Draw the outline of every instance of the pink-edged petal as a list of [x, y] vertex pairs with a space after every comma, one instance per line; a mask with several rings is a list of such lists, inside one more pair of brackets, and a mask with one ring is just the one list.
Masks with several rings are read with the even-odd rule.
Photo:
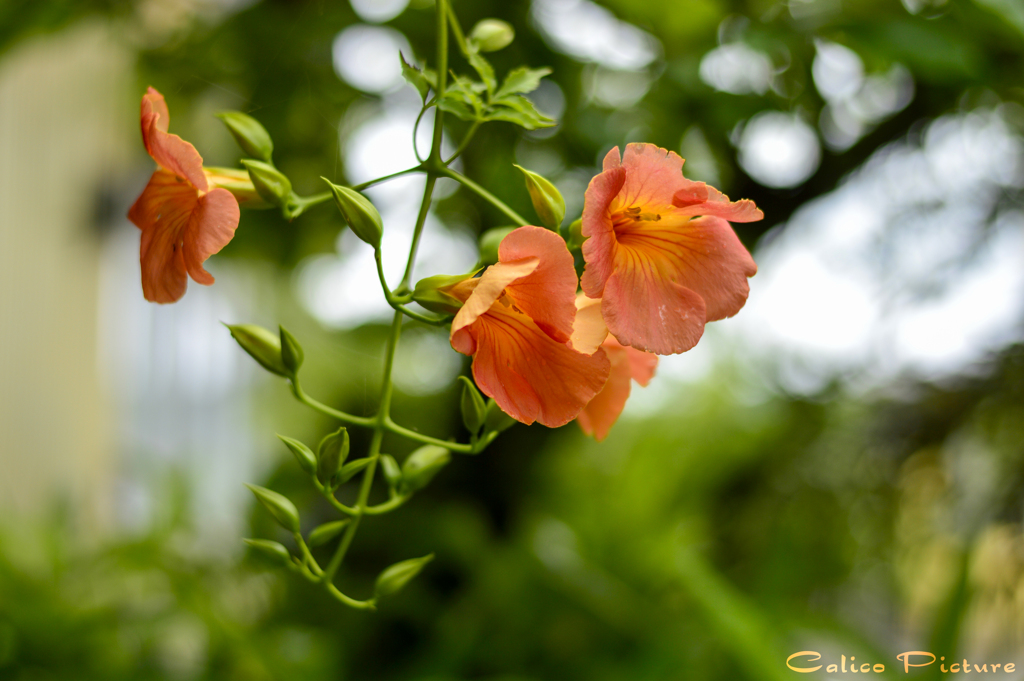
[[706, 312], [704, 301], [697, 293], [663, 276], [648, 262], [638, 259], [630, 265], [618, 267], [606, 284], [602, 301], [602, 313], [610, 332], [622, 344], [659, 355], [676, 354], [687, 351], [697, 344], [703, 332]]
[[185, 261], [181, 242], [186, 229], [199, 200], [196, 189], [167, 171], [161, 170], [154, 173], [143, 192], [129, 211], [128, 218], [142, 230], [140, 253], [143, 292], [146, 299], [152, 302], [167, 303], [176, 301], [184, 294], [187, 282]]
[[744, 305], [749, 293], [748, 278], [754, 276], [758, 270], [756, 264], [727, 221], [719, 217], [705, 216], [685, 222], [668, 237], [673, 244], [674, 280], [683, 286], [698, 293], [703, 299], [706, 307], [706, 321], [714, 321], [735, 315]]
[[617, 344], [614, 346], [606, 345], [604, 350], [609, 359], [610, 366], [608, 380], [602, 389], [584, 408], [577, 417], [577, 422], [585, 434], [592, 436], [599, 442], [605, 438], [623, 410], [631, 391], [631, 381], [629, 360], [624, 348]]
[[608, 330], [603, 318], [601, 310], [601, 299], [591, 299], [581, 292], [576, 298], [575, 304], [576, 312], [570, 344], [577, 351], [589, 355], [594, 353], [602, 344], [608, 336]]
[[239, 223], [240, 213], [238, 203], [230, 192], [219, 187], [202, 196], [199, 200], [191, 216], [184, 234], [184, 257], [189, 275], [198, 283], [208, 285], [214, 283], [214, 278], [202, 266], [206, 259], [218, 252], [230, 242]]
[[[158, 115], [157, 128], [165, 133], [169, 127], [169, 112], [164, 98], [162, 94], [151, 86], [147, 88], [147, 93], [143, 96], [141, 106], [140, 118], [144, 120], [149, 113]], [[147, 133], [144, 127], [143, 132], [144, 139]]]
[[537, 258], [539, 263], [534, 271], [509, 283], [505, 288], [507, 294], [518, 308], [554, 339], [560, 342], [568, 341], [573, 331], [573, 321], [576, 312], [575, 299], [578, 282], [573, 259], [563, 239], [553, 232], [536, 226], [523, 226], [509, 233], [500, 243], [498, 252], [500, 262], [519, 262], [531, 258]]
[[472, 291], [455, 317], [451, 328], [451, 337], [454, 338], [459, 331], [472, 324], [482, 315], [487, 312], [502, 295], [509, 284], [530, 274], [540, 266], [540, 260], [536, 257], [530, 257], [514, 262], [500, 262], [491, 266], [477, 279], [467, 281], [473, 288], [468, 285], [454, 288], [452, 292], [457, 295], [466, 291]]
[[141, 125], [143, 140], [147, 151], [159, 166], [189, 181], [193, 186], [202, 191], [208, 190], [208, 183], [202, 167], [202, 158], [194, 146], [175, 135], [167, 133], [169, 114], [162, 95], [150, 87], [142, 101], [141, 112]]
[[585, 194], [585, 201], [582, 219], [581, 232], [586, 239], [583, 244], [582, 251], [586, 264], [581, 283], [584, 292], [591, 298], [600, 298], [606, 281], [613, 271], [615, 258], [616, 238], [610, 212], [610, 205], [623, 187], [626, 177], [626, 171], [620, 167], [612, 167], [591, 179]]
[[763, 213], [750, 199], [743, 199], [732, 203], [727, 196], [713, 187], [706, 187], [706, 198], [702, 201], [694, 200], [696, 197], [683, 191], [678, 192], [672, 201], [680, 210], [676, 211], [677, 215], [694, 216], [716, 216], [732, 222], [751, 222], [763, 219]]
[[602, 170], [605, 171], [621, 166], [621, 156], [619, 148], [616, 146], [609, 151], [605, 156], [602, 163]]
[[621, 346], [612, 336], [604, 344], [606, 352], [611, 352], [610, 348], [621, 347], [625, 351], [629, 364], [631, 378], [645, 388], [653, 378], [655, 374], [659, 359], [657, 355], [631, 347]]
[[654, 213], [661, 207], [671, 206], [674, 196], [679, 192], [689, 193], [700, 192], [702, 183], [694, 182], [683, 177], [682, 173], [683, 159], [677, 154], [651, 144], [627, 144], [621, 165], [626, 171], [626, 179], [616, 203], [622, 209], [633, 206], [650, 207]]
[[609, 361], [602, 349], [589, 356], [575, 351], [566, 343], [557, 343], [525, 315], [499, 304], [463, 331], [473, 336], [473, 376], [482, 392], [494, 399], [500, 408], [514, 418], [526, 424], [536, 421], [548, 427], [558, 427], [574, 419], [602, 388], [608, 378]]

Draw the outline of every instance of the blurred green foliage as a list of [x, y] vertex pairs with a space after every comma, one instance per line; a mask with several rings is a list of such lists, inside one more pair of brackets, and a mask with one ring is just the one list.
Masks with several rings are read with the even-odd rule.
[[[381, 566], [434, 551], [438, 557], [401, 595], [370, 616], [341, 609], [308, 585], [234, 556], [212, 558], [195, 550], [196, 525], [181, 495], [146, 536], [100, 543], [78, 539], [73, 519], [63, 518], [44, 528], [7, 528], [0, 538], [0, 679], [304, 679], [543, 680], [782, 679], [786, 654], [812, 646], [894, 664], [894, 640], [916, 640], [954, 656], [967, 645], [1019, 651], [1018, 626], [1024, 616], [1024, 544], [1021, 539], [1024, 349], [1016, 345], [975, 375], [938, 385], [906, 382], [891, 394], [852, 397], [838, 384], [812, 399], [758, 387], [738, 374], [717, 376], [646, 419], [620, 424], [606, 443], [593, 444], [573, 429], [513, 428], [482, 456], [455, 460], [412, 505], [382, 518], [355, 543], [343, 581], [348, 592], [368, 595]], [[558, 135], [529, 139], [516, 127], [499, 123], [483, 127], [465, 155], [465, 171], [528, 216], [532, 210], [513, 161], [520, 143], [550, 150], [567, 166], [591, 167], [610, 146], [643, 139], [675, 150], [694, 124], [702, 129], [729, 195], [755, 199], [769, 219], [736, 228], [749, 247], [806, 201], [827, 192], [878, 148], [913, 131], [917, 123], [992, 98], [1024, 102], [1024, 27], [1011, 2], [921, 2], [915, 15], [896, 2], [608, 0], [607, 7], [658, 37], [664, 48], [652, 89], [638, 106], [615, 110], [589, 101], [582, 82], [589, 66], [555, 51], [531, 28], [528, 2], [455, 1], [464, 27], [493, 15], [515, 26], [516, 42], [491, 57], [499, 74], [523, 63], [550, 67], [567, 100]], [[275, 160], [303, 194], [321, 191], [320, 175], [344, 181], [337, 126], [351, 104], [369, 97], [341, 83], [331, 65], [331, 40], [357, 18], [345, 1], [266, 0], [216, 21], [202, 19], [162, 32], [145, 23], [142, 2], [8, 2], [0, 7], [0, 55], [21, 39], [95, 15], [118, 22], [139, 48], [140, 89], [150, 83], [169, 96], [174, 131], [191, 140], [212, 139], [209, 164], [233, 165], [231, 138], [208, 114], [221, 109], [242, 109], [259, 119], [274, 137]], [[763, 110], [798, 111], [816, 122], [824, 103], [810, 79], [815, 37], [855, 48], [871, 74], [903, 62], [915, 79], [913, 102], [842, 153], [826, 152], [819, 170], [797, 190], [772, 190], [756, 184], [737, 166], [729, 135], [738, 123]], [[371, 325], [342, 334], [326, 332], [296, 310], [280, 320], [304, 340], [311, 394], [356, 413], [371, 411], [384, 329]], [[249, 213], [225, 256], [271, 261], [286, 272], [309, 254], [333, 251], [341, 220], [324, 207], [287, 226], [272, 212]], [[717, 93], [698, 78], [699, 59], [731, 30], [772, 57], [782, 86], [761, 96]], [[439, 397], [396, 396], [396, 420], [436, 434], [460, 433], [458, 384]], [[267, 484], [299, 503], [306, 529], [334, 518], [282, 449], [280, 468]], [[432, 54], [432, 7], [421, 1], [390, 23], [405, 34], [419, 57]], [[337, 424], [303, 414], [282, 395], [271, 426], [311, 442]], [[437, 210], [482, 231], [505, 222], [492, 208], [461, 191]], [[264, 513], [253, 511], [253, 535], [287, 540]], [[353, 451], [365, 447], [364, 434], [353, 429]], [[403, 456], [400, 443], [385, 440], [385, 451]], [[833, 8], [798, 16], [791, 7]], [[470, 71], [457, 56], [452, 68]]]

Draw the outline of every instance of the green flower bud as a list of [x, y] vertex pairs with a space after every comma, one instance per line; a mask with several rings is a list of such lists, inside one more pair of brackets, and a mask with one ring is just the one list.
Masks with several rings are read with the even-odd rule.
[[304, 357], [304, 353], [301, 347], [294, 337], [283, 326], [279, 326], [280, 341], [282, 362], [291, 375], [296, 374], [303, 363]]
[[451, 454], [449, 450], [435, 445], [424, 445], [416, 450], [407, 458], [402, 467], [402, 486], [405, 491], [411, 492], [421, 489], [427, 485], [430, 481], [451, 459]]
[[211, 188], [222, 188], [228, 190], [235, 198], [241, 208], [257, 209], [270, 208], [270, 204], [263, 200], [257, 191], [247, 170], [218, 167], [204, 167], [203, 172]]
[[349, 518], [323, 524], [314, 529], [310, 534], [307, 540], [308, 547], [316, 547], [327, 543], [340, 534], [351, 521]]
[[253, 158], [259, 159], [269, 163], [273, 150], [273, 143], [269, 134], [263, 126], [255, 119], [241, 112], [222, 112], [215, 115], [225, 123], [229, 131], [245, 154]]
[[468, 377], [460, 376], [459, 380], [463, 382], [463, 387], [460, 404], [461, 413], [464, 425], [470, 433], [474, 434], [478, 433], [484, 423], [486, 415], [486, 405], [480, 392]]
[[482, 52], [489, 52], [501, 50], [513, 41], [515, 34], [513, 27], [504, 21], [487, 17], [476, 24], [468, 36], [469, 41]]
[[280, 338], [268, 330], [258, 326], [246, 324], [248, 325], [226, 325], [232, 336], [246, 352], [268, 371], [286, 377], [290, 375], [283, 362], [281, 353]]
[[400, 485], [402, 477], [402, 473], [396, 461], [391, 455], [385, 454], [380, 454], [380, 464], [383, 475], [389, 487], [393, 490]]
[[397, 563], [385, 569], [376, 580], [375, 597], [388, 596], [397, 592], [416, 576], [424, 567], [428, 563], [434, 558], [434, 553], [420, 558], [411, 559]]
[[367, 467], [373, 460], [372, 458], [361, 458], [345, 464], [340, 470], [337, 476], [338, 485], [343, 484], [349, 480], [355, 475]]
[[247, 538], [242, 540], [258, 554], [278, 565], [290, 567], [292, 565], [290, 552], [280, 543], [268, 540]]
[[584, 238], [582, 234], [582, 219], [580, 218], [572, 222], [569, 226], [567, 232], [567, 245], [570, 251], [577, 250], [581, 248], [583, 244]]
[[251, 179], [256, 190], [263, 199], [272, 205], [283, 208], [288, 205], [292, 197], [292, 188], [289, 179], [274, 167], [264, 162], [248, 159], [244, 159], [240, 162], [248, 171]]
[[541, 175], [525, 169], [518, 165], [512, 164], [523, 173], [526, 179], [526, 185], [534, 208], [543, 225], [549, 229], [557, 231], [565, 215], [566, 208], [563, 197], [554, 185]]
[[293, 533], [299, 531], [299, 517], [297, 509], [288, 498], [272, 490], [257, 486], [245, 484], [253, 492], [257, 499], [271, 514], [279, 524], [287, 530]]
[[487, 403], [487, 410], [485, 418], [485, 430], [489, 432], [491, 431], [502, 432], [518, 422], [514, 418], [503, 412], [493, 399], [489, 399]]
[[331, 187], [337, 207], [353, 232], [363, 241], [375, 249], [379, 249], [382, 233], [382, 222], [379, 212], [368, 199], [358, 192], [350, 188], [333, 184], [325, 178], [321, 178]]
[[306, 445], [299, 441], [279, 434], [277, 436], [289, 449], [294, 455], [301, 468], [308, 474], [312, 475], [316, 473], [317, 467], [317, 460], [315, 455]]
[[479, 240], [480, 262], [483, 265], [489, 265], [497, 263], [499, 260], [498, 252], [501, 241], [509, 234], [517, 228], [510, 226], [508, 227], [499, 227], [488, 230], [482, 234]]
[[455, 315], [462, 306], [463, 302], [446, 292], [456, 284], [472, 277], [475, 273], [460, 275], [437, 275], [425, 278], [417, 282], [414, 288], [412, 297], [415, 302], [427, 309], [440, 314]]
[[344, 426], [334, 433], [327, 435], [319, 444], [317, 476], [319, 481], [324, 485], [330, 487], [336, 487], [339, 483], [334, 479], [336, 474], [340, 471], [349, 453], [350, 446], [349, 435]]

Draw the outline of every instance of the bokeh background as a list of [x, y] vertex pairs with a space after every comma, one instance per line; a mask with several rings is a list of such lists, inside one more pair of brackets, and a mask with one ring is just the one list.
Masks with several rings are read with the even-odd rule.
[[[500, 122], [483, 126], [460, 167], [523, 213], [533, 215], [514, 161], [552, 178], [577, 217], [587, 183], [610, 146], [644, 140], [682, 153], [687, 175], [759, 203], [767, 219], [735, 227], [760, 264], [740, 316], [711, 325], [695, 351], [663, 359], [655, 383], [635, 393], [608, 441], [594, 444], [574, 428], [515, 427], [479, 457], [459, 457], [407, 507], [363, 526], [340, 583], [360, 596], [385, 564], [435, 551], [438, 559], [407, 590], [370, 615], [341, 608], [312, 587], [245, 556], [240, 536], [278, 537], [240, 483], [269, 485], [296, 498], [309, 527], [332, 518], [273, 433], [316, 441], [334, 424], [291, 403], [285, 385], [263, 374], [232, 342], [219, 321], [287, 325], [307, 347], [306, 389], [324, 401], [361, 414], [374, 408], [387, 310], [374, 280], [372, 256], [326, 204], [288, 225], [272, 212], [245, 212], [235, 240], [208, 264], [218, 284], [195, 286], [173, 307], [145, 304], [138, 280], [138, 232], [123, 216], [153, 169], [138, 134], [138, 100], [148, 84], [166, 94], [174, 132], [195, 143], [210, 165], [235, 165], [240, 154], [213, 113], [241, 109], [261, 119], [276, 140], [275, 158], [302, 194], [321, 191], [320, 175], [351, 184], [412, 165], [412, 128], [419, 96], [401, 80], [397, 55], [433, 60], [433, 5], [423, 0], [3, 0], [0, 17], [0, 679], [274, 679], [564, 681], [794, 678], [784, 659], [800, 649], [884, 664], [893, 679], [901, 650], [927, 650], [953, 658], [1024, 665], [1024, 135], [1024, 6], [1017, 0], [453, 0], [465, 28], [490, 15], [516, 26], [516, 42], [492, 57], [499, 74], [523, 63], [555, 69], [533, 100], [560, 125], [531, 133]], [[455, 377], [467, 367], [439, 331], [410, 324], [397, 359], [396, 418], [440, 437], [460, 436]], [[464, 270], [475, 261], [477, 234], [505, 223], [501, 215], [463, 190], [443, 184], [428, 225], [417, 276]], [[422, 180], [407, 177], [369, 191], [385, 218], [385, 267], [397, 279]], [[401, 458], [409, 446], [395, 439], [384, 446]], [[457, 120], [445, 132], [454, 144], [465, 129]]]

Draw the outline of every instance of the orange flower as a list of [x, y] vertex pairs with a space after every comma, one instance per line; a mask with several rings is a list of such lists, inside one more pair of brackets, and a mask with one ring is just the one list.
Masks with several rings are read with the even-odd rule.
[[537, 421], [548, 427], [558, 427], [574, 419], [588, 402], [602, 389], [609, 376], [609, 361], [602, 350], [586, 355], [574, 349], [570, 339], [573, 334], [577, 280], [572, 257], [561, 238], [554, 233], [538, 227], [526, 226], [517, 229], [504, 238], [499, 247], [499, 262], [487, 269], [481, 277], [463, 280], [445, 291], [464, 303], [453, 321], [450, 338], [452, 347], [459, 352], [473, 357], [472, 371], [477, 385], [513, 418], [527, 424]]
[[202, 164], [202, 158], [193, 146], [179, 137], [168, 133], [169, 114], [163, 96], [150, 86], [142, 99], [141, 114], [142, 137], [147, 150], [159, 167], [128, 213], [129, 219], [142, 230], [140, 256], [144, 297], [151, 302], [170, 303], [180, 299], [186, 290], [188, 274], [199, 284], [210, 285], [215, 279], [201, 266], [209, 256], [221, 250], [233, 237], [240, 216], [238, 202], [227, 189], [211, 186]]
[[657, 354], [677, 354], [692, 348], [700, 340], [705, 323], [734, 315], [744, 306], [749, 290], [747, 279], [756, 273], [756, 265], [728, 223], [762, 220], [763, 214], [749, 199], [731, 203], [723, 193], [702, 183], [685, 179], [681, 173], [683, 158], [650, 144], [628, 144], [622, 159], [616, 146], [604, 159], [603, 172], [593, 178], [586, 192], [582, 221], [583, 253], [586, 265], [581, 284], [586, 296], [602, 299], [601, 312], [610, 332], [621, 344]]
[[599, 345], [609, 359], [610, 367], [608, 380], [600, 392], [585, 406], [576, 419], [584, 433], [593, 436], [599, 441], [604, 439], [622, 412], [631, 391], [631, 381], [635, 381], [645, 388], [654, 376], [659, 356], [620, 344], [614, 337], [608, 335], [601, 318], [601, 300], [589, 298], [581, 293], [576, 300], [577, 314], [572, 343], [577, 350], [586, 353], [595, 351]]

